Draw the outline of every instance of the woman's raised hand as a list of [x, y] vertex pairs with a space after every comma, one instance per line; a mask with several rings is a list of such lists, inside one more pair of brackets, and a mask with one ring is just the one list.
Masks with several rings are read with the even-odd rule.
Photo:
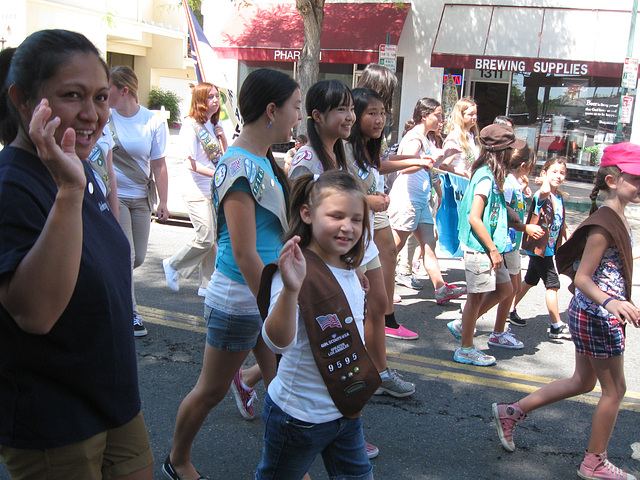
[[54, 135], [60, 124], [60, 118], [56, 117], [50, 120], [52, 111], [45, 97], [34, 109], [29, 126], [29, 135], [35, 146], [40, 159], [52, 175], [59, 190], [76, 190], [83, 192], [86, 185], [86, 178], [82, 164], [75, 151], [76, 135], [73, 129], [69, 128], [65, 131], [60, 145], [57, 144]]

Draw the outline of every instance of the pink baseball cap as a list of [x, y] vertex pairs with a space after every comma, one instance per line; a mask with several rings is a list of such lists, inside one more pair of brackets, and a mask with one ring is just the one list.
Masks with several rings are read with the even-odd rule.
[[617, 166], [622, 172], [634, 175], [640, 175], [640, 146], [629, 142], [624, 142], [612, 145], [605, 148], [603, 154], [600, 167]]

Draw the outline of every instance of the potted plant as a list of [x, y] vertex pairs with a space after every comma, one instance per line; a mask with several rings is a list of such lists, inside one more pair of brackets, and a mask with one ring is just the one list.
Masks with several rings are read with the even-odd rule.
[[587, 147], [583, 148], [583, 155], [587, 156], [582, 158], [584, 158], [583, 164], [588, 165], [595, 166], [597, 162], [598, 158], [599, 150], [597, 145], [592, 145]]

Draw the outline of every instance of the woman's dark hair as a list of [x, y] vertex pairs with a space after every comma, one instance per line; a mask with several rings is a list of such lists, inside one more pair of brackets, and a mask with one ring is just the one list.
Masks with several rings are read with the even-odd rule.
[[107, 79], [109, 74], [108, 69], [96, 47], [82, 34], [65, 30], [42, 30], [32, 34], [25, 39], [19, 47], [5, 49], [0, 54], [0, 143], [6, 145], [12, 142], [17, 135], [21, 119], [19, 113], [11, 101], [8, 92], [11, 85], [15, 86], [26, 100], [35, 102], [44, 83], [56, 74], [60, 66], [64, 64], [70, 57], [78, 53], [90, 53], [96, 55], [104, 69]]
[[[259, 69], [250, 73], [244, 81], [240, 90], [238, 98], [238, 104], [239, 110], [245, 124], [252, 124], [262, 117], [268, 105], [272, 103], [278, 108], [282, 107], [299, 87], [298, 83], [286, 74], [270, 69]], [[286, 202], [288, 203], [290, 189], [288, 179], [284, 171], [277, 163], [270, 147], [267, 152], [267, 157], [284, 192]]]
[[530, 172], [535, 165], [537, 157], [534, 150], [527, 145], [526, 145], [521, 149], [513, 149], [510, 162], [508, 168], [509, 171], [515, 171], [520, 167], [523, 162]]
[[500, 115], [495, 117], [493, 123], [498, 124], [502, 124], [513, 127], [515, 124], [512, 118], [508, 116], [504, 115]]
[[351, 93], [348, 87], [342, 82], [338, 80], [324, 80], [316, 83], [312, 85], [307, 93], [305, 104], [307, 115], [307, 133], [309, 137], [309, 143], [318, 156], [325, 172], [337, 167], [342, 168], [346, 168], [346, 160], [343, 145], [341, 141], [336, 141], [333, 147], [337, 165], [333, 165], [330, 161], [313, 119], [313, 111], [316, 110], [322, 114], [326, 114], [331, 110], [341, 106], [349, 106], [353, 101]]
[[432, 113], [440, 106], [439, 102], [431, 98], [423, 97], [417, 101], [416, 106], [415, 106], [412, 119], [406, 122], [404, 128], [403, 137], [410, 130], [422, 122], [423, 116], [428, 115]]
[[207, 82], [202, 82], [192, 88], [191, 92], [192, 96], [189, 114], [190, 117], [203, 124], [210, 120], [214, 126], [218, 123], [220, 115], [221, 105], [218, 109], [211, 117], [207, 117], [207, 106], [208, 98], [211, 88], [216, 88], [216, 92], [218, 90], [216, 86]]
[[590, 215], [599, 209], [596, 202], [599, 192], [602, 191], [609, 192], [610, 189], [606, 182], [606, 176], [611, 175], [616, 183], [622, 174], [622, 172], [618, 166], [614, 165], [606, 167], [600, 167], [597, 172], [594, 181], [594, 186], [589, 196], [591, 204], [589, 215]]
[[381, 97], [386, 110], [387, 115], [391, 117], [392, 113], [393, 94], [398, 84], [397, 76], [388, 68], [378, 64], [368, 64], [363, 71], [358, 83], [358, 88], [370, 88], [377, 92]]
[[294, 180], [292, 187], [289, 213], [289, 229], [284, 238], [284, 242], [297, 235], [301, 239], [299, 245], [302, 249], [308, 247], [312, 239], [312, 226], [305, 223], [302, 219], [300, 213], [301, 207], [306, 204], [313, 211], [327, 197], [335, 193], [350, 194], [355, 196], [362, 201], [364, 208], [362, 220], [363, 224], [362, 235], [351, 250], [340, 257], [351, 269], [358, 267], [363, 259], [366, 247], [366, 241], [370, 229], [369, 220], [369, 208], [366, 195], [357, 179], [345, 171], [334, 169], [323, 172], [316, 180], [314, 174], [304, 174]]
[[496, 184], [500, 192], [503, 192], [504, 183], [512, 157], [513, 149], [509, 148], [497, 151], [490, 151], [483, 147], [480, 154], [479, 158], [472, 163], [471, 168], [471, 177], [480, 168], [485, 165], [488, 166], [492, 173]]
[[[375, 90], [368, 88], [357, 88], [352, 91], [354, 106], [354, 110], [356, 117], [356, 121], [352, 127], [350, 136], [348, 140], [352, 147], [355, 160], [359, 168], [363, 170], [368, 170], [368, 167], [374, 167], [378, 169], [380, 166], [380, 156], [382, 141], [382, 135], [378, 138], [372, 138], [367, 141], [366, 146], [363, 143], [361, 128], [362, 115], [372, 100], [379, 100], [384, 105], [382, 98]], [[367, 159], [367, 152], [369, 156]]]

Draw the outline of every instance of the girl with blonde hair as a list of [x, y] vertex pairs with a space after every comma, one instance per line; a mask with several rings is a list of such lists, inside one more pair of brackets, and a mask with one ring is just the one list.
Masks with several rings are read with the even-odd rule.
[[479, 132], [477, 125], [477, 106], [473, 99], [466, 97], [462, 97], [456, 104], [448, 120], [448, 133], [443, 146], [444, 156], [439, 168], [443, 170], [470, 178], [470, 166], [478, 157], [480, 151], [478, 142]]

